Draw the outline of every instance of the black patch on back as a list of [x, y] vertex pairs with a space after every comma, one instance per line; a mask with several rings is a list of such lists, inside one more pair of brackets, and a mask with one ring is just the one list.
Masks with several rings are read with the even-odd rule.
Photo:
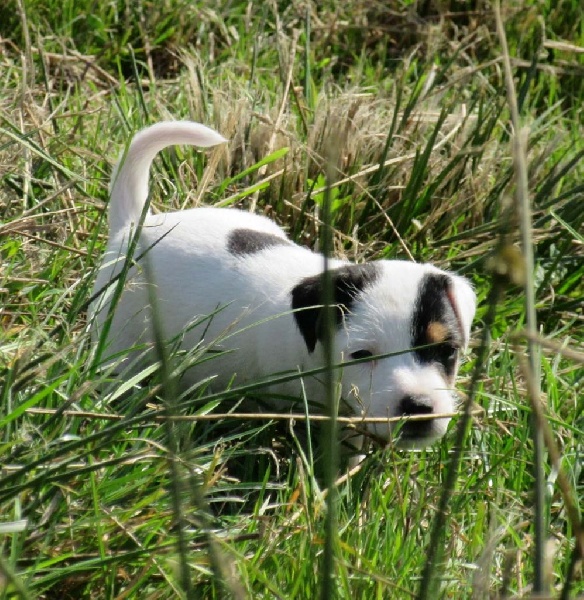
[[283, 245], [291, 245], [290, 241], [284, 238], [271, 233], [244, 228], [234, 230], [228, 235], [227, 242], [227, 250], [234, 255], [246, 255], [253, 254], [274, 246]]
[[[449, 275], [436, 273], [428, 273], [421, 279], [412, 322], [412, 347], [428, 346], [415, 350], [415, 356], [419, 362], [428, 364], [437, 363], [442, 366], [447, 377], [452, 378], [455, 373], [459, 349], [462, 343], [458, 319], [448, 295], [448, 290], [452, 284]], [[443, 325], [447, 333], [443, 341], [436, 343], [430, 334], [431, 330], [436, 324]]]
[[[291, 290], [291, 303], [295, 320], [310, 353], [314, 351], [317, 342], [323, 339], [324, 333], [322, 313], [323, 309], [323, 275], [319, 274], [302, 280]], [[356, 298], [367, 286], [372, 284], [378, 278], [378, 268], [373, 263], [358, 265], [346, 265], [331, 270], [335, 321], [338, 327], [342, 323], [344, 312], [350, 312]]]

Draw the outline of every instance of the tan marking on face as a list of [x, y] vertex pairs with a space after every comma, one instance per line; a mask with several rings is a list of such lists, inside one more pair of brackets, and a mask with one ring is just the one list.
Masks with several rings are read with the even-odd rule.
[[428, 324], [426, 332], [429, 343], [439, 343], [443, 342], [447, 339], [448, 335], [448, 327], [443, 323], [435, 321]]

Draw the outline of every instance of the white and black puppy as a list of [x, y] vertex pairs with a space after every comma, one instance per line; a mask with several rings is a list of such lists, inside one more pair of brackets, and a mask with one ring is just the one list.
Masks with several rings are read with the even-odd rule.
[[[212, 375], [212, 389], [258, 380], [276, 373], [311, 370], [323, 365], [322, 290], [323, 256], [290, 242], [281, 228], [267, 218], [233, 209], [202, 208], [159, 214], [146, 213], [133, 258], [145, 256], [130, 269], [113, 311], [110, 307], [116, 284], [107, 285], [119, 274], [148, 199], [149, 168], [157, 152], [170, 145], [187, 144], [208, 148], [225, 141], [217, 132], [193, 122], [161, 122], [138, 133], [118, 162], [112, 178], [109, 212], [109, 243], [95, 286], [95, 291], [105, 290], [92, 307], [96, 335], [101, 336], [106, 319], [112, 318], [104, 356], [122, 356], [116, 372], [132, 373], [155, 355], [142, 349], [153, 342], [151, 298], [154, 293], [163, 335], [186, 351], [201, 344], [224, 351], [186, 371], [181, 381], [183, 390]], [[333, 259], [331, 265], [336, 322], [333, 340], [337, 363], [389, 353], [402, 354], [344, 366], [337, 370], [342, 398], [356, 415], [368, 417], [405, 417], [399, 439], [420, 446], [444, 435], [449, 418], [407, 421], [407, 416], [452, 413], [456, 407], [452, 390], [461, 352], [466, 348], [475, 308], [475, 295], [467, 280], [429, 265], [402, 261], [379, 261], [360, 265]], [[272, 386], [270, 392], [301, 398], [304, 393], [311, 404], [324, 400], [321, 379], [312, 376]], [[369, 431], [378, 438], [388, 439], [396, 423], [368, 424]], [[273, 399], [275, 410], [283, 406]]]

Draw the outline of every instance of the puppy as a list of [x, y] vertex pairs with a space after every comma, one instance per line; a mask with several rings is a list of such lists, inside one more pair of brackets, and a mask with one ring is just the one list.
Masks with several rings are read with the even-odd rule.
[[[291, 242], [281, 228], [267, 218], [234, 209], [201, 208], [155, 215], [147, 210], [149, 169], [156, 154], [168, 145], [183, 144], [207, 147], [226, 142], [222, 136], [201, 124], [189, 122], [162, 122], [137, 133], [113, 172], [109, 210], [109, 242], [93, 291], [102, 293], [92, 306], [95, 338], [106, 338], [104, 357], [115, 357], [117, 373], [126, 376], [154, 361], [151, 298], [165, 339], [183, 351], [206, 346], [212, 351], [183, 373], [180, 384], [184, 390], [211, 376], [212, 389], [251, 382], [282, 372], [303, 372], [323, 366], [323, 256]], [[335, 364], [349, 363], [335, 370], [341, 397], [355, 415], [386, 418], [405, 417], [398, 431], [403, 444], [422, 446], [444, 435], [449, 419], [407, 420], [409, 416], [451, 413], [456, 408], [452, 390], [461, 352], [466, 348], [475, 308], [475, 295], [467, 280], [427, 264], [383, 260], [359, 265], [333, 259], [329, 264], [332, 278]], [[322, 376], [313, 375], [271, 385], [273, 410], [283, 410], [283, 395], [317, 404], [324, 399]], [[396, 423], [367, 423], [367, 428], [374, 437], [388, 440]], [[116, 280], [123, 269], [127, 269], [121, 284]], [[126, 255], [133, 247], [131, 268]], [[379, 359], [375, 356], [396, 353]]]

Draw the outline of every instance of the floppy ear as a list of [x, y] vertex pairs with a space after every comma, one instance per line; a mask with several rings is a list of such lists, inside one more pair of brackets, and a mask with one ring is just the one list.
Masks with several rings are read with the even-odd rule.
[[447, 295], [456, 316], [462, 336], [464, 349], [468, 346], [471, 325], [474, 318], [476, 307], [476, 296], [474, 291], [468, 280], [462, 277], [454, 275], [450, 275], [450, 284], [447, 289]]
[[[314, 352], [317, 342], [323, 339], [324, 334], [322, 312], [323, 314], [323, 273], [303, 279], [291, 290], [291, 304], [296, 324], [306, 344], [309, 353]], [[335, 322], [338, 327], [342, 322], [344, 312], [350, 312], [355, 299], [362, 290], [376, 279], [378, 270], [372, 262], [371, 264], [347, 265], [331, 270]]]

